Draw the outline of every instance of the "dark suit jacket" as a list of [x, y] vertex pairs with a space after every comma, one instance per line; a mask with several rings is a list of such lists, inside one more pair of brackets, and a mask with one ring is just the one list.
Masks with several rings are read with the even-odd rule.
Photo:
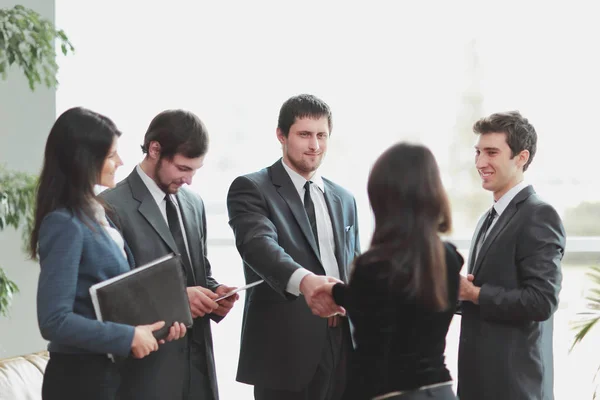
[[560, 218], [552, 206], [542, 201], [529, 185], [516, 195], [491, 229], [476, 259], [473, 255], [477, 233], [484, 219], [480, 220], [471, 244], [469, 271], [475, 275], [474, 285], [481, 287], [479, 305], [463, 301], [458, 367], [459, 381], [459, 395], [461, 400], [553, 400], [553, 314], [558, 306], [558, 297], [561, 286], [561, 262], [565, 246], [565, 232]]
[[[112, 209], [112, 217], [120, 228], [133, 254], [137, 267], [167, 254], [178, 251], [167, 224], [150, 192], [135, 169], [132, 173], [113, 189], [104, 192], [100, 195]], [[141, 360], [132, 358], [125, 361], [121, 395], [122, 399], [176, 399], [178, 393], [182, 393], [186, 381], [185, 364], [188, 360], [188, 350], [187, 337], [160, 346], [158, 351]], [[212, 278], [210, 264], [206, 256], [206, 222], [204, 206], [200, 197], [192, 192], [182, 188], [177, 195], [185, 228], [196, 284], [214, 290], [219, 284]], [[217, 384], [209, 317], [195, 318], [193, 329], [203, 331], [209, 378], [212, 384], [215, 399], [218, 399]], [[220, 317], [210, 316], [218, 321]]]
[[[236, 178], [230, 187], [227, 201], [230, 223], [235, 235], [237, 247], [244, 262], [244, 270], [247, 283], [262, 279], [266, 282], [249, 290], [245, 299], [240, 355], [237, 377], [237, 381], [278, 390], [299, 390], [306, 387], [316, 370], [326, 341], [327, 320], [313, 315], [302, 296], [296, 297], [285, 291], [291, 275], [299, 268], [305, 268], [320, 276], [325, 274], [303, 204], [280, 160], [271, 166], [258, 172]], [[358, 224], [355, 200], [348, 191], [324, 178], [325, 197], [332, 223], [335, 239], [335, 252], [341, 279], [347, 282], [348, 266], [359, 252]]]

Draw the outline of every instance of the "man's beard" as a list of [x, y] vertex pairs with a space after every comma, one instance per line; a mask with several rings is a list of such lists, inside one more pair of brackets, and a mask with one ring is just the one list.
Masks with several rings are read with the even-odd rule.
[[175, 194], [177, 193], [179, 189], [177, 187], [174, 191], [170, 189], [170, 184], [166, 184], [162, 181], [160, 172], [162, 168], [162, 157], [158, 162], [155, 168], [154, 172], [155, 182], [160, 189], [167, 194]]
[[297, 160], [294, 159], [288, 155], [288, 160], [292, 167], [294, 167], [297, 171], [301, 171], [308, 174], [313, 173], [319, 168], [322, 163], [324, 156], [322, 155], [314, 165], [307, 162], [301, 159]]

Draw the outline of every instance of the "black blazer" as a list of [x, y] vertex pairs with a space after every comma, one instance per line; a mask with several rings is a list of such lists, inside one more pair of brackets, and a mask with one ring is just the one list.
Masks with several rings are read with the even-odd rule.
[[[178, 252], [168, 226], [154, 199], [135, 169], [132, 173], [113, 189], [105, 191], [100, 195], [112, 209], [112, 215], [132, 251], [137, 267], [172, 252]], [[122, 399], [142, 400], [150, 398], [171, 399], [175, 393], [181, 393], [185, 384], [184, 366], [187, 361], [187, 338], [160, 345], [159, 350], [142, 359], [129, 359], [125, 361], [122, 385], [120, 393]], [[177, 195], [185, 228], [196, 284], [213, 290], [219, 285], [212, 276], [210, 264], [206, 256], [206, 222], [204, 204], [199, 196], [182, 187]], [[215, 398], [218, 399], [218, 393], [209, 317], [201, 317], [194, 320], [193, 330], [203, 330], [208, 372]], [[223, 318], [210, 314], [211, 319], [218, 321]]]
[[558, 306], [558, 297], [562, 282], [561, 263], [565, 246], [565, 232], [560, 218], [554, 208], [540, 199], [530, 185], [516, 195], [501, 215], [489, 233], [476, 259], [473, 255], [476, 237], [484, 218], [480, 220], [471, 243], [469, 271], [475, 275], [474, 285], [481, 287], [479, 305], [463, 301], [458, 367], [459, 381], [458, 391], [461, 400], [507, 400], [553, 400], [553, 314]]
[[[236, 245], [244, 262], [244, 270], [247, 283], [262, 279], [267, 282], [248, 290], [245, 302], [237, 380], [241, 382], [281, 390], [299, 390], [306, 386], [315, 373], [326, 340], [327, 320], [313, 315], [302, 296], [296, 297], [286, 292], [286, 287], [291, 276], [298, 268], [305, 268], [320, 276], [325, 274], [303, 204], [280, 160], [271, 166], [258, 172], [236, 178], [229, 189], [227, 203], [230, 221], [236, 240]], [[347, 282], [348, 266], [359, 252], [358, 224], [355, 200], [349, 192], [324, 178], [325, 198], [331, 219], [335, 240], [335, 253], [341, 279]]]

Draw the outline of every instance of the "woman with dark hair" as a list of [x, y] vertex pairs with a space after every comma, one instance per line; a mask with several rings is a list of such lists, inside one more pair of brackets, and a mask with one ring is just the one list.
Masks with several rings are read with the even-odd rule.
[[[104, 116], [83, 108], [72, 108], [63, 113], [57, 120], [51, 130], [46, 144], [44, 161], [37, 192], [35, 221], [30, 244], [31, 257], [39, 259], [41, 270], [38, 286], [37, 301], [38, 322], [42, 336], [49, 342], [50, 359], [45, 371], [42, 392], [43, 399], [114, 399], [119, 381], [118, 366], [106, 355], [144, 357], [158, 349], [158, 343], [151, 332], [164, 326], [163, 320], [144, 327], [97, 321], [89, 292], [90, 286], [130, 270], [134, 263], [121, 236], [106, 216], [104, 208], [94, 194], [95, 184], [114, 188], [115, 171], [122, 163], [116, 149], [117, 139], [121, 134], [111, 120]], [[185, 326], [177, 324], [170, 328], [169, 341], [185, 334]]]
[[429, 399], [456, 399], [451, 386], [452, 381], [444, 361], [445, 339], [458, 297], [459, 275], [463, 259], [454, 246], [441, 240], [438, 234], [449, 232], [451, 225], [450, 207], [433, 154], [425, 146], [400, 143], [391, 147], [378, 158], [369, 176], [368, 193], [375, 220], [375, 228], [370, 248], [356, 260], [349, 284], [331, 283], [317, 289], [318, 294], [310, 304], [313, 312], [325, 317], [339, 306], [345, 307], [355, 328], [354, 337], [356, 348], [350, 382], [345, 399], [399, 399], [406, 400]]

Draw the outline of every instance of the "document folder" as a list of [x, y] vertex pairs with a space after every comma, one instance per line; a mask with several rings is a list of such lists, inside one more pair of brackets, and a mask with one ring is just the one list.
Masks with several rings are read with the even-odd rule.
[[165, 326], [153, 333], [157, 340], [167, 338], [169, 329], [174, 322], [180, 322], [191, 328], [193, 322], [188, 299], [185, 280], [179, 255], [169, 254], [130, 271], [94, 285], [89, 288], [97, 319], [101, 321], [108, 321], [136, 326], [150, 324], [159, 321], [165, 321]]

